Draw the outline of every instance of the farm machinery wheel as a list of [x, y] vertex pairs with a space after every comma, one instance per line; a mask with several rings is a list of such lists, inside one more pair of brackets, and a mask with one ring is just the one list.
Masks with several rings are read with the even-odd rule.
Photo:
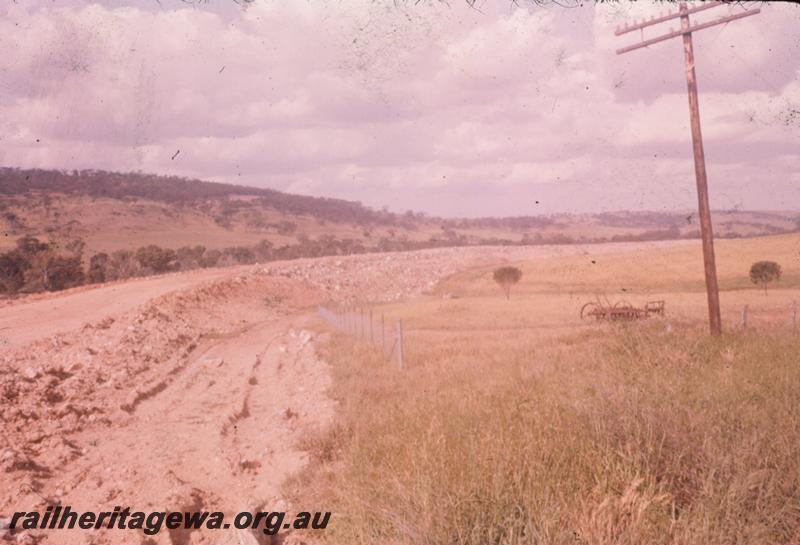
[[581, 307], [580, 314], [580, 318], [585, 321], [595, 316], [594, 312], [598, 310], [598, 304], [594, 302], [588, 302]]

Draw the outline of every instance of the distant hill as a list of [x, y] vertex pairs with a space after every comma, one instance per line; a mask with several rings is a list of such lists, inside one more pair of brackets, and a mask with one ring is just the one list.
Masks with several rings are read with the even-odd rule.
[[[138, 173], [122, 173], [88, 170], [66, 172], [53, 170], [0, 168], [0, 249], [13, 247], [17, 238], [28, 234], [47, 241], [80, 239], [85, 242], [86, 254], [138, 248], [150, 244], [172, 249], [197, 245], [215, 249], [255, 245], [265, 241], [275, 248], [313, 243], [324, 244], [334, 241], [347, 241], [336, 252], [383, 250], [469, 244], [529, 244], [643, 240], [695, 237], [699, 232], [695, 213], [634, 212], [465, 219], [443, 219], [412, 212], [400, 214], [369, 208], [360, 203], [338, 199], [295, 195], [273, 190]], [[731, 211], [715, 213], [715, 234], [720, 237], [742, 237], [800, 231], [800, 212]]]

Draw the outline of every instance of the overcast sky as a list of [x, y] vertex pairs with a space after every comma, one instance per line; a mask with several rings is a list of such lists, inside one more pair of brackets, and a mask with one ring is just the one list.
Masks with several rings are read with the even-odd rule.
[[[81, 2], [74, 0], [4, 0], [0, 14], [0, 166], [90, 168], [170, 174], [362, 201], [369, 206], [419, 210], [445, 216], [520, 215], [572, 211], [692, 209], [696, 202], [682, 45], [679, 38], [620, 56], [614, 50], [642, 38], [639, 32], [615, 38], [612, 31], [623, 22], [677, 9], [676, 4], [617, 4], [566, 8], [555, 5], [515, 7], [505, 0], [479, 2], [473, 10], [462, 0], [395, 3], [390, 0], [256, 0], [244, 10], [232, 0], [210, 0], [192, 5], [176, 0]], [[760, 14], [694, 34], [701, 114], [713, 208], [721, 209], [800, 209], [800, 6], [767, 3]], [[745, 9], [731, 4], [699, 13], [694, 20], [705, 21]], [[672, 21], [644, 31], [646, 39], [680, 26]]]

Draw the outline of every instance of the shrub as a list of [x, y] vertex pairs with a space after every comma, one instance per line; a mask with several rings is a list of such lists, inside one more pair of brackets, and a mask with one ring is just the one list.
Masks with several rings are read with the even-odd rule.
[[48, 291], [56, 291], [78, 286], [84, 283], [84, 273], [81, 264], [81, 259], [77, 256], [62, 256], [56, 255], [49, 257], [46, 263], [46, 274], [44, 288]]
[[117, 250], [111, 254], [109, 263], [107, 267], [107, 279], [124, 279], [134, 276], [138, 271], [138, 266], [132, 252], [128, 250]]
[[19, 250], [13, 250], [0, 255], [0, 292], [8, 294], [15, 294], [24, 286], [24, 274], [27, 267], [27, 262]]
[[248, 264], [253, 264], [255, 261], [255, 254], [250, 248], [242, 246], [235, 247], [231, 247], [225, 248], [222, 252], [222, 260], [225, 265]]
[[27, 235], [18, 239], [16, 245], [17, 245], [17, 249], [24, 258], [29, 260], [38, 254], [46, 251], [50, 248], [47, 243], [39, 241], [37, 238]]
[[92, 256], [90, 260], [88, 273], [87, 276], [88, 283], [101, 283], [106, 281], [107, 272], [106, 271], [110, 258], [107, 253], [102, 252]]
[[150, 245], [148, 246], [139, 248], [136, 253], [136, 259], [141, 267], [151, 270], [154, 273], [161, 273], [176, 269], [176, 252], [170, 249], [163, 249], [156, 245]]
[[202, 262], [203, 256], [206, 250], [204, 246], [200, 245], [193, 246], [195, 247], [186, 246], [179, 248], [176, 252], [177, 265], [180, 270], [188, 270], [200, 267]]
[[222, 255], [220, 251], [215, 249], [209, 249], [204, 252], [201, 262], [201, 266], [204, 268], [214, 267], [217, 266]]
[[254, 252], [256, 260], [260, 262], [267, 261], [272, 257], [273, 249], [273, 244], [269, 240], [263, 239], [254, 247]]

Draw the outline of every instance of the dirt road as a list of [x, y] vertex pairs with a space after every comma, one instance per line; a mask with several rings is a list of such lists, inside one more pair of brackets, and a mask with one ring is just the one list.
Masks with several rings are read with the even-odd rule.
[[[141, 400], [110, 429], [90, 430], [73, 438], [76, 445], [86, 445], [84, 454], [60, 472], [54, 483], [76, 510], [97, 510], [99, 506], [134, 506], [141, 510], [170, 511], [221, 510], [232, 520], [236, 512], [287, 509], [287, 505], [281, 496], [281, 483], [290, 475], [302, 469], [306, 457], [296, 447], [304, 429], [326, 423], [332, 415], [332, 406], [325, 394], [329, 377], [324, 363], [316, 359], [304, 318], [296, 318], [289, 323], [259, 322], [195, 351], [183, 370], [159, 394]], [[150, 538], [155, 543], [239, 542], [244, 543], [271, 543], [263, 531], [238, 535], [202, 530], [193, 540], [187, 530], [160, 533]], [[143, 536], [132, 531], [117, 531], [107, 537], [112, 543], [143, 543]], [[59, 534], [59, 543], [86, 543], [84, 534], [66, 531]]]
[[39, 338], [77, 329], [87, 322], [126, 312], [154, 298], [177, 289], [184, 289], [208, 281], [232, 275], [232, 269], [208, 269], [189, 273], [164, 275], [159, 277], [137, 279], [98, 286], [80, 288], [60, 294], [35, 295], [23, 300], [0, 306], [0, 347], [11, 348], [21, 346]]
[[[473, 248], [301, 260], [242, 268], [194, 272], [44, 296], [0, 307], [0, 326], [7, 343], [0, 347], [0, 521], [15, 511], [43, 510], [49, 505], [70, 505], [75, 510], [111, 511], [117, 505], [143, 511], [224, 511], [293, 510], [283, 502], [281, 484], [306, 464], [298, 443], [313, 428], [325, 427], [335, 411], [326, 391], [330, 380], [327, 367], [315, 354], [312, 332], [320, 325], [315, 313], [316, 304], [333, 302], [398, 300], [431, 288], [443, 277], [471, 266], [576, 253], [620, 251], [637, 246], [602, 245], [593, 247]], [[62, 531], [34, 530], [11, 534], [0, 527], [0, 538], [23, 543], [129, 543], [133, 544], [270, 543], [264, 535], [231, 531], [165, 532], [150, 537], [134, 530]], [[280, 536], [286, 545], [303, 537]]]
[[[35, 328], [40, 338], [7, 356], [0, 372], [4, 429], [0, 450], [0, 518], [20, 510], [42, 510], [48, 505], [70, 505], [73, 510], [110, 511], [117, 505], [143, 511], [222, 511], [232, 518], [239, 511], [277, 510], [288, 508], [281, 496], [281, 484], [306, 462], [297, 442], [310, 428], [326, 424], [333, 411], [326, 394], [328, 375], [324, 362], [316, 360], [306, 311], [287, 311], [293, 304], [301, 308], [314, 300], [313, 290], [300, 289], [290, 281], [262, 276], [237, 276], [228, 271], [224, 280], [195, 279], [184, 289], [161, 295], [167, 283], [159, 280], [153, 286], [114, 290], [133, 294], [125, 303], [130, 307], [143, 298], [146, 302], [127, 313], [109, 314], [119, 306], [100, 306], [100, 320], [52, 339], [43, 336], [52, 323]], [[53, 533], [27, 531], [13, 535], [14, 540], [63, 544], [104, 543], [266, 543], [267, 536], [232, 531], [214, 535], [165, 532], [146, 537], [141, 531], [101, 530], [90, 534], [76, 530]], [[107, 287], [64, 296], [69, 301], [101, 299]]]

